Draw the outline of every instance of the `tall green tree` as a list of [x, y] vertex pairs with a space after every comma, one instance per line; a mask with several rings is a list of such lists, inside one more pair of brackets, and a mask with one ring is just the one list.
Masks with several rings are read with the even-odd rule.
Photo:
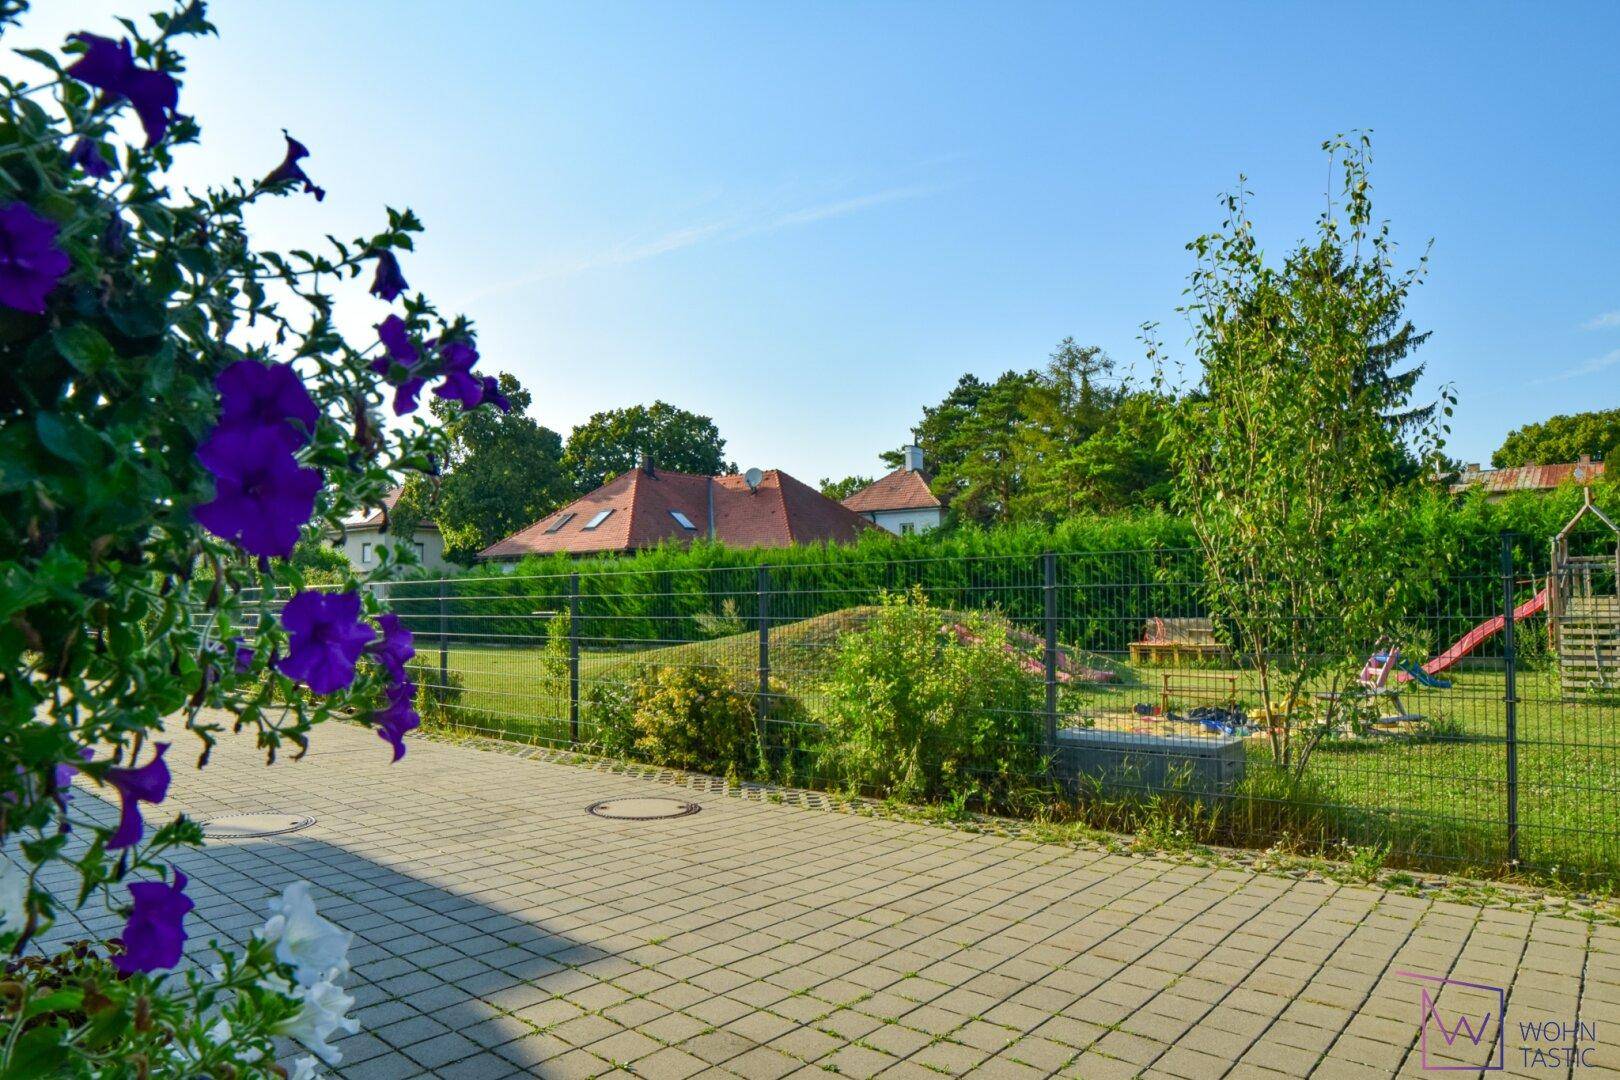
[[[1318, 222], [1317, 235], [1289, 252], [1280, 266], [1267, 262], [1261, 251], [1242, 192], [1229, 196], [1224, 227], [1189, 244], [1198, 261], [1190, 282], [1188, 307], [1202, 376], [1198, 401], [1171, 412], [1177, 507], [1189, 518], [1205, 555], [1207, 599], [1218, 625], [1256, 673], [1276, 763], [1302, 774], [1316, 744], [1340, 723], [1356, 669], [1380, 638], [1402, 639], [1404, 612], [1420, 609], [1428, 568], [1404, 533], [1411, 519], [1393, 507], [1383, 466], [1403, 436], [1391, 418], [1411, 413], [1412, 384], [1369, 376], [1377, 350], [1426, 266], [1397, 272], [1387, 225], [1374, 226], [1369, 175], [1370, 145], [1364, 137], [1323, 144], [1344, 183]], [[1408, 433], [1421, 460], [1440, 449], [1449, 399]], [[1325, 685], [1330, 697], [1315, 697], [1309, 690]]]
[[562, 436], [526, 415], [533, 397], [512, 374], [501, 372], [498, 383], [513, 407], [506, 414], [490, 409], [462, 412], [456, 403], [432, 397], [430, 408], [450, 438], [450, 448], [436, 490], [424, 477], [412, 477], [395, 511], [390, 528], [408, 530], [412, 519], [430, 518], [439, 528], [449, 558], [467, 562], [482, 549], [539, 519], [569, 499], [571, 491], [563, 466]]
[[1047, 443], [1039, 457], [1025, 468], [1026, 488], [1011, 508], [1013, 520], [1050, 523], [1085, 513], [1112, 513], [1132, 509], [1166, 507], [1170, 500], [1173, 471], [1170, 453], [1164, 445], [1168, 413], [1179, 406], [1171, 396], [1156, 391], [1121, 391], [1108, 410], [1100, 415], [1098, 427], [1077, 441]]
[[1095, 494], [1087, 480], [1092, 471], [1081, 463], [1096, 459], [1083, 449], [1106, 425], [1109, 414], [1124, 394], [1113, 377], [1114, 363], [1098, 346], [1079, 346], [1071, 336], [1066, 338], [1054, 349], [1044, 370], [1031, 376], [1020, 397], [1020, 418], [1016, 429], [1009, 471], [1021, 478], [1020, 490], [1008, 501], [1007, 517], [1012, 520], [1054, 521], [1094, 507]]
[[1620, 409], [1551, 416], [1546, 420], [1521, 426], [1508, 434], [1500, 448], [1492, 454], [1491, 465], [1500, 468], [1536, 464], [1566, 463], [1576, 461], [1583, 454], [1608, 461], [1620, 454]]
[[822, 495], [835, 501], [842, 501], [873, 483], [873, 478], [857, 475], [852, 475], [840, 479], [822, 478], [819, 483], [819, 489]]
[[725, 443], [711, 417], [702, 416], [658, 400], [650, 406], [639, 405], [596, 413], [570, 434], [563, 463], [574, 492], [581, 495], [636, 466], [642, 455], [650, 456], [658, 468], [700, 475], [712, 475], [736, 471], [735, 465], [724, 460]]
[[[958, 519], [988, 524], [1006, 519], [1009, 507], [1021, 489], [1015, 461], [1018, 429], [1023, 420], [1023, 396], [1035, 379], [1035, 373], [1009, 370], [990, 383], [966, 373], [938, 406], [925, 407], [923, 418], [913, 431], [915, 443], [924, 451], [926, 465], [933, 478], [931, 487]], [[889, 468], [899, 468], [903, 460], [899, 449], [880, 455]]]
[[[1165, 431], [1161, 412], [1174, 403], [1166, 394], [1132, 389], [1114, 375], [1114, 362], [1097, 346], [1081, 346], [1070, 336], [1059, 343], [1043, 370], [1007, 371], [992, 383], [967, 373], [937, 406], [927, 407], [913, 435], [926, 456], [934, 490], [956, 519], [984, 524], [1027, 521], [1049, 523], [1082, 513], [1164, 505], [1168, 497], [1169, 457], [1161, 445]], [[900, 450], [882, 455], [892, 467], [900, 465]]]

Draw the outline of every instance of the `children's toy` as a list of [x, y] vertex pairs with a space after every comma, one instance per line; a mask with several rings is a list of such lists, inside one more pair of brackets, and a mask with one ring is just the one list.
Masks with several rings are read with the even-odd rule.
[[[1514, 609], [1513, 618], [1516, 623], [1545, 611], [1549, 620], [1549, 641], [1558, 656], [1562, 686], [1565, 691], [1615, 688], [1620, 685], [1620, 539], [1612, 552], [1593, 556], [1579, 556], [1570, 554], [1570, 534], [1589, 515], [1620, 537], [1620, 527], [1593, 502], [1590, 487], [1583, 490], [1583, 505], [1551, 542], [1551, 563], [1546, 585]], [[1395, 676], [1398, 682], [1416, 681], [1422, 686], [1449, 688], [1449, 681], [1434, 678], [1504, 629], [1507, 620], [1499, 614], [1477, 625], [1441, 654], [1421, 665], [1401, 664]], [[1377, 654], [1363, 670], [1363, 677], [1378, 658]]]
[[1212, 620], [1205, 618], [1171, 618], [1155, 617], [1147, 621], [1141, 640], [1129, 644], [1132, 664], [1177, 667], [1209, 663], [1225, 664], [1231, 660], [1230, 649], [1216, 640]]
[[1583, 505], [1552, 542], [1552, 563], [1546, 590], [1550, 638], [1559, 658], [1562, 685], [1565, 690], [1612, 689], [1620, 685], [1620, 539], [1611, 553], [1593, 556], [1571, 556], [1569, 536], [1585, 516], [1592, 515], [1619, 538], [1620, 527], [1592, 502], [1591, 488], [1585, 488]]

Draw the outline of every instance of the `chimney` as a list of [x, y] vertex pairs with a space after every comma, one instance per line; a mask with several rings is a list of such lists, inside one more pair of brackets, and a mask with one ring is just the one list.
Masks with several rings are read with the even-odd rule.
[[651, 477], [656, 476], [655, 466], [653, 457], [650, 452], [644, 451], [640, 454], [639, 467], [647, 476]]
[[905, 470], [909, 472], [922, 472], [925, 457], [921, 448], [915, 445], [907, 445], [902, 448], [903, 462]]

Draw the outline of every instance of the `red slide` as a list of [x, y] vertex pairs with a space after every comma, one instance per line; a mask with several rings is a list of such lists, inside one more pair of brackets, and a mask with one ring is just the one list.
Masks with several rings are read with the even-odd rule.
[[[1486, 640], [1502, 630], [1505, 624], [1504, 616], [1498, 615], [1475, 627], [1443, 653], [1422, 665], [1422, 670], [1429, 674], [1436, 674], [1449, 668], [1464, 656], [1470, 653]], [[1513, 613], [1516, 622], [1538, 613], [1545, 607], [1548, 591], [1544, 588], [1532, 598], [1519, 605]], [[1411, 677], [1402, 672], [1400, 677], [1403, 682]]]

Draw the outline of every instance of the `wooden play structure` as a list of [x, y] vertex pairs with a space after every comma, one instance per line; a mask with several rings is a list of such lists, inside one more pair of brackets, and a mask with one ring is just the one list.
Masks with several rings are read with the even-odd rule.
[[1132, 664], [1177, 667], [1225, 664], [1230, 661], [1230, 649], [1216, 640], [1212, 621], [1207, 618], [1166, 618], [1156, 617], [1148, 620], [1141, 640], [1129, 643]]
[[[1590, 488], [1586, 488], [1582, 507], [1554, 539], [1546, 596], [1550, 642], [1559, 659], [1562, 687], [1567, 691], [1620, 688], [1620, 527], [1593, 503]], [[1570, 537], [1575, 528], [1589, 515], [1606, 526], [1615, 537], [1614, 550], [1604, 554], [1584, 556], [1570, 555]]]

